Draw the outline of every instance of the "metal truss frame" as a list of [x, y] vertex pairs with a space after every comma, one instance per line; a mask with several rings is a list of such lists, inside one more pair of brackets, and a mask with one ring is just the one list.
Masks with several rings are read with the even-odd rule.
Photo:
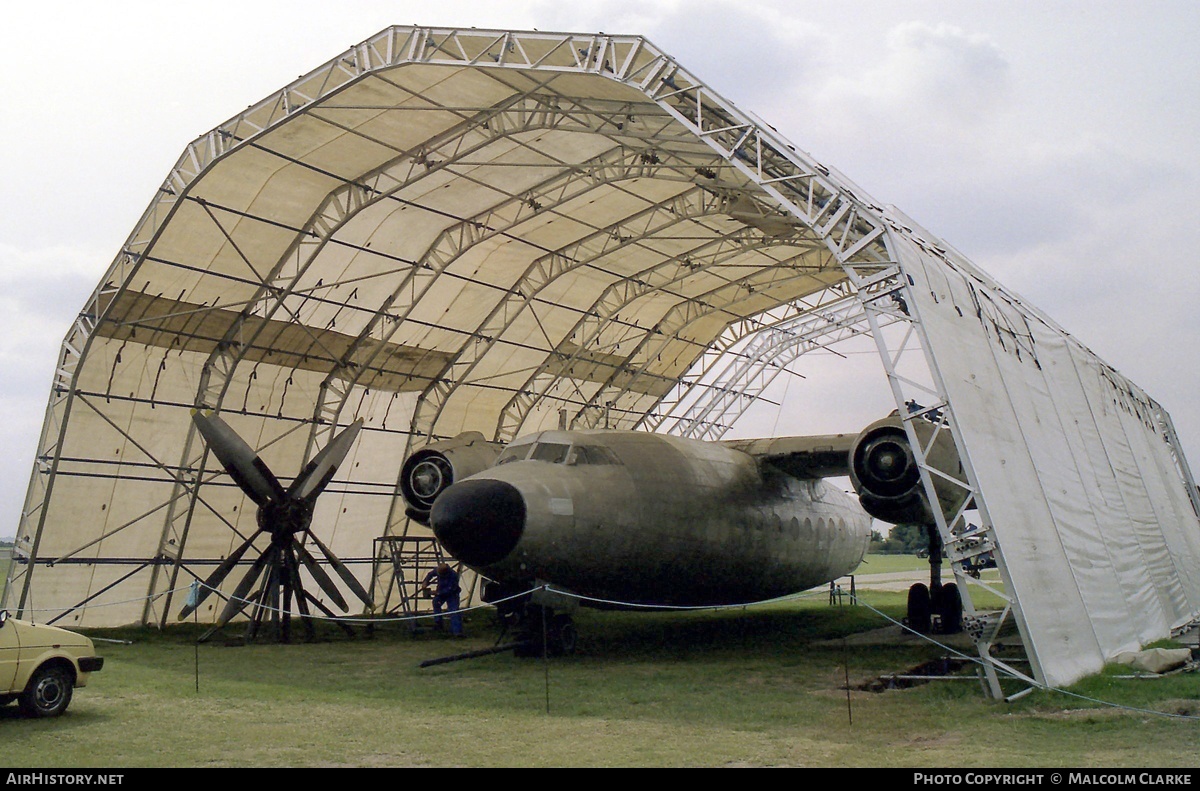
[[[575, 112], [563, 112], [537, 95], [523, 94], [492, 110], [476, 114], [419, 152], [406, 152], [370, 174], [341, 178], [341, 186], [331, 192], [297, 235], [289, 250], [271, 265], [267, 275], [261, 277], [255, 264], [239, 252], [248, 269], [263, 282], [257, 295], [251, 300], [252, 308], [230, 327], [204, 367], [194, 407], [220, 409], [235, 372], [258, 336], [253, 332], [247, 337], [243, 330], [250, 317], [270, 319], [279, 311], [289, 315], [298, 327], [307, 327], [300, 317], [307, 296], [297, 292], [297, 284], [320, 253], [340, 229], [363, 209], [388, 197], [454, 162], [465, 158], [499, 138], [577, 120]], [[180, 498], [173, 494], [160, 544], [159, 556], [179, 558], [185, 546], [195, 504], [195, 487], [185, 509], [174, 507]], [[197, 430], [190, 425], [184, 448], [183, 467], [197, 469], [202, 476], [208, 453], [203, 449], [192, 459]], [[179, 565], [175, 564], [165, 587], [169, 590], [176, 588]], [[308, 445], [309, 453], [315, 452], [318, 425], [314, 424]], [[157, 601], [154, 593], [159, 583], [156, 572], [147, 601]], [[159, 619], [165, 619], [172, 597], [167, 593]], [[321, 427], [326, 440], [338, 427], [334, 424]], [[205, 209], [218, 227], [222, 225], [207, 204]], [[299, 303], [293, 307], [287, 302], [299, 296]], [[592, 130], [596, 127], [585, 124], [582, 128]], [[259, 322], [259, 332], [267, 325]], [[222, 228], [231, 243], [233, 238]]]
[[[652, 337], [658, 336], [660, 344], [670, 340], [681, 340], [680, 333], [687, 323], [674, 317], [683, 311], [675, 309], [649, 328], [617, 323], [613, 319], [645, 295], [666, 289], [700, 269], [719, 268], [724, 262], [747, 251], [764, 249], [774, 244], [749, 231], [725, 237], [704, 245], [683, 259], [671, 258], [636, 275], [616, 281], [604, 291], [557, 346], [551, 357], [532, 374], [501, 412], [496, 433], [497, 441], [511, 441], [527, 415], [543, 400], [562, 398], [552, 393], [560, 385], [561, 377], [555, 369], [570, 369], [573, 364], [583, 360], [585, 351], [619, 349], [622, 344], [633, 343], [634, 347], [592, 397], [585, 400], [570, 424], [586, 423], [584, 413], [595, 404], [617, 376], [630, 377], [626, 390], [637, 380], [639, 367], [635, 360], [662, 353], [644, 350]], [[690, 314], [690, 320], [721, 310], [720, 292], [744, 289], [750, 294], [787, 284], [827, 269], [827, 264], [806, 262], [813, 252], [811, 248], [768, 267], [732, 281], [711, 292], [689, 299], [686, 304], [702, 309]], [[670, 380], [671, 388], [678, 387], [677, 380]]]
[[[535, 191], [512, 196], [501, 206], [456, 222], [443, 231], [419, 260], [397, 263], [405, 269], [397, 286], [372, 314], [348, 351], [337, 357], [335, 367], [323, 381], [310, 427], [304, 462], [311, 458], [339, 427], [341, 415], [359, 380], [371, 371], [370, 364], [423, 296], [463, 252], [528, 220], [542, 208], [563, 204], [597, 182], [612, 183], [647, 175], [643, 152], [619, 150], [608, 153], [569, 177], [559, 176]], [[364, 190], [362, 178], [347, 181], [327, 197], [320, 210], [301, 231], [292, 250], [277, 263], [272, 272], [288, 272], [280, 285], [265, 285], [253, 316], [270, 319], [279, 309], [295, 317], [300, 311], [287, 308], [286, 299], [300, 294], [295, 285], [323, 247], [336, 242], [335, 233], [361, 211], [441, 169], [449, 168], [495, 140], [535, 129], [562, 129], [564, 124], [591, 131], [610, 122], [577, 106], [569, 114], [537, 94], [529, 94], [460, 126], [438, 148], [403, 156], [372, 176], [376, 185]], [[235, 340], [241, 328], [236, 324], [208, 362], [196, 400], [196, 407], [220, 408], [236, 368], [255, 338]], [[188, 505], [183, 529], [164, 532], [163, 546], [183, 547], [195, 502]], [[469, 147], [461, 144], [479, 125], [488, 130], [485, 140]], [[365, 361], [354, 361], [354, 352], [370, 343], [376, 352]], [[203, 470], [204, 453], [189, 466]], [[385, 175], [398, 166], [406, 178]], [[186, 448], [193, 447], [195, 431], [191, 428]], [[520, 123], [502, 122], [511, 115]], [[580, 118], [593, 120], [576, 126]], [[175, 588], [174, 578], [167, 585]]]
[[[964, 622], [975, 643], [987, 694], [996, 700], [1005, 697], [1000, 681], [1000, 673], [1036, 686], [1034, 678], [994, 655], [993, 650], [1010, 617], [1015, 618], [1018, 627], [1024, 634], [1024, 623], [1016, 597], [1006, 592], [1013, 590], [1004, 559], [995, 539], [985, 501], [956, 425], [954, 412], [918, 316], [914, 312], [909, 282], [901, 265], [846, 266], [863, 307], [920, 472], [921, 481], [957, 584], [964, 590], [970, 585], [984, 588], [1007, 603], [998, 619], [983, 618], [967, 595], [963, 597]], [[956, 478], [928, 464], [926, 455], [943, 432], [951, 436], [964, 471], [963, 478]], [[993, 552], [1006, 590], [1002, 590], [967, 575], [963, 563], [987, 552]], [[943, 513], [934, 481], [963, 489], [962, 506], [954, 513]], [[915, 425], [922, 420], [936, 426], [928, 440], [922, 440]], [[974, 506], [982, 524], [974, 527], [966, 522], [966, 511]], [[889, 339], [884, 330], [889, 323], [903, 331], [899, 339]]]
[[681, 436], [710, 440], [720, 439], [736, 422], [739, 416], [793, 363], [805, 354], [869, 332], [870, 328], [857, 296], [851, 295], [834, 298], [821, 306], [777, 322], [759, 327], [749, 336], [740, 337], [728, 332], [713, 349], [725, 348], [729, 350], [714, 356], [709, 364], [694, 370], [696, 378], [679, 387], [673, 402], [654, 416], [654, 429]]
[[[796, 218], [841, 261], [880, 258], [878, 207], [861, 205], [853, 188], [724, 100], [642, 38], [391, 28], [327, 63], [190, 144], [64, 342], [25, 519], [38, 518], [32, 543], [17, 550], [35, 559], [76, 385], [74, 372], [88, 348], [96, 328], [126, 288], [167, 221], [186, 201], [197, 203], [246, 264], [249, 281], [261, 284], [242, 320], [231, 327], [205, 364], [193, 406], [221, 409], [233, 377], [255, 339], [241, 336], [246, 320], [284, 313], [299, 325], [309, 294], [298, 291], [299, 280], [316, 256], [357, 213], [433, 171], [453, 167], [493, 141], [529, 130], [570, 126], [588, 132], [621, 129], [622, 138], [654, 143], [635, 153], [634, 168], [666, 170], [672, 147], [662, 125], [652, 129], [625, 128], [636, 112], [628, 103], [572, 105], [561, 98], [547, 99], [538, 91], [555, 73], [596, 73], [640, 90], [650, 106], [682, 126], [681, 145], [702, 143], [711, 156], [699, 164], [689, 161], [696, 173], [735, 172], [784, 215]], [[298, 115], [309, 114], [331, 123], [338, 106], [322, 102], [357, 81], [406, 63], [468, 66], [544, 74], [545, 78], [500, 107], [456, 109], [463, 122], [420, 151], [398, 152], [398, 157], [370, 174], [347, 174], [295, 237], [292, 247], [276, 262], [254, 262], [241, 252], [223, 213], [240, 221], [257, 219], [191, 197], [190, 189], [214, 163], [240, 146], [263, 146], [264, 133]], [[573, 267], [593, 263], [612, 250], [634, 242], [658, 224], [718, 211], [732, 197], [694, 189], [669, 204], [656, 205], [614, 228], [601, 229], [568, 251], [551, 251], [526, 274], [540, 284], [515, 290], [499, 303], [448, 371], [450, 385], [436, 377], [420, 400], [410, 437], [433, 435], [440, 408], [480, 357], [471, 353], [480, 340], [491, 345], [513, 317], [530, 306], [539, 288]], [[549, 191], [568, 187], [566, 181], [532, 194], [510, 196], [500, 213], [460, 220], [432, 246], [423, 262], [409, 262], [409, 275], [376, 310], [358, 337], [363, 343], [382, 327], [401, 323], [395, 305], [407, 285], [413, 297], [459, 253], [495, 231], [496, 217], [508, 211], [507, 227], [518, 225], [525, 212], [546, 208]], [[155, 593], [175, 586], [191, 520], [200, 499], [206, 460], [191, 429], [184, 444], [164, 518], [156, 557], [172, 570], [166, 579], [156, 570], [148, 592], [145, 620], [153, 620], [153, 603], [161, 603], [160, 621], [171, 605]], [[308, 456], [335, 430], [353, 389], [370, 365], [354, 364], [347, 354], [325, 380], [309, 426]], [[646, 289], [669, 287], [665, 268], [618, 284], [596, 302], [615, 306]], [[672, 333], [714, 308], [701, 299], [686, 303], [659, 330]], [[506, 410], [498, 428], [500, 434], [547, 392], [544, 375], [535, 397]], [[584, 424], [613, 405], [597, 408], [595, 395], [578, 412]], [[751, 293], [756, 284], [748, 280], [727, 286]], [[718, 246], [706, 265], [718, 265]]]
[[[686, 338], [685, 331], [690, 324], [755, 298], [758, 289], [787, 284], [813, 277], [815, 273], [829, 270], [827, 264], [789, 267], [781, 264], [765, 282], [761, 273], [728, 282], [696, 299], [677, 304], [650, 331], [633, 337], [634, 347], [579, 410], [571, 425], [581, 428], [611, 427], [632, 428], [643, 420], [656, 406], [660, 399], [644, 395], [640, 386], [650, 377], [637, 363], [661, 357], [671, 342]], [[702, 359], [711, 347], [702, 347], [693, 358], [689, 371], [683, 378], [691, 380], [691, 372], [697, 359]], [[761, 320], [750, 322], [736, 322], [739, 327], [761, 327]], [[701, 380], [694, 380], [695, 384], [703, 389], [712, 386]], [[672, 389], [679, 386], [679, 380], [671, 381]], [[626, 380], [619, 386], [615, 385], [618, 378]], [[614, 414], [619, 416], [615, 421], [610, 418]]]

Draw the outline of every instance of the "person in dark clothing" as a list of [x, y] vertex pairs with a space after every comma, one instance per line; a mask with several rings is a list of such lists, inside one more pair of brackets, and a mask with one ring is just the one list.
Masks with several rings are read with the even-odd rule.
[[462, 617], [459, 610], [461, 589], [458, 574], [448, 563], [442, 562], [427, 574], [424, 580], [424, 588], [428, 591], [432, 583], [436, 580], [436, 586], [433, 592], [434, 626], [440, 631], [443, 627], [442, 612], [444, 608], [449, 618], [451, 634], [456, 637], [463, 637]]

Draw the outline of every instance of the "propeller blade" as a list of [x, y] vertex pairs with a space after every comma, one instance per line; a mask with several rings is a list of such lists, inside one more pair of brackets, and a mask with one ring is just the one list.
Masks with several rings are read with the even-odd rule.
[[280, 502], [285, 498], [285, 492], [275, 476], [252, 448], [243, 440], [215, 413], [206, 414], [196, 410], [193, 414], [193, 421], [203, 437], [208, 447], [245, 494], [259, 506]]
[[348, 608], [345, 600], [333, 581], [302, 544], [293, 538], [293, 543], [297, 555], [319, 586], [333, 601], [341, 610], [346, 611]]
[[[306, 639], [310, 641], [315, 639], [315, 631], [310, 614], [307, 601], [311, 596], [304, 588], [300, 575], [296, 551], [301, 548], [297, 542], [293, 541], [284, 555], [290, 589], [289, 599], [294, 598], [295, 605], [299, 613], [302, 625], [304, 627]], [[286, 607], [290, 611], [290, 604]]]
[[196, 601], [191, 604], [186, 604], [180, 611], [177, 619], [182, 620], [196, 610], [214, 590], [218, 588], [228, 574], [236, 565], [252, 544], [255, 536], [251, 536], [222, 562], [210, 576], [205, 580], [198, 593]]
[[303, 591], [296, 566], [295, 558], [289, 550], [285, 549], [281, 553], [281, 564], [277, 580], [281, 588], [282, 600], [278, 606], [277, 617], [280, 639], [285, 643], [290, 642], [293, 596], [297, 595], [303, 601]]
[[364, 422], [361, 417], [341, 432], [323, 448], [295, 479], [287, 492], [288, 496], [312, 501], [324, 490], [349, 451]]
[[257, 592], [250, 597], [255, 603], [248, 619], [245, 634], [245, 642], [252, 642], [265, 621], [278, 634], [278, 629], [279, 605], [280, 552], [277, 548], [271, 547], [271, 556], [262, 585]]
[[354, 631], [347, 623], [336, 615], [327, 607], [305, 590], [304, 595], [305, 599], [331, 619], [344, 631], [351, 637], [354, 637]]
[[369, 607], [373, 606], [372, 598], [349, 570], [313, 533], [309, 532], [309, 537], [313, 541], [342, 580], [363, 603]]
[[256, 559], [231, 596], [218, 619], [214, 628], [219, 628], [223, 626], [249, 603], [247, 595], [257, 580], [262, 570], [277, 550], [272, 545]]

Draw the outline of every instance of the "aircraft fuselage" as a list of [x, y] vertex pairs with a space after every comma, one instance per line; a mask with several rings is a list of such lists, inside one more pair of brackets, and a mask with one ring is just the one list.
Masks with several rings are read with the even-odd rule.
[[516, 440], [502, 453], [494, 466], [449, 486], [434, 502], [429, 523], [447, 551], [490, 580], [516, 586], [545, 582], [588, 597], [619, 603], [682, 605], [746, 603], [802, 591], [851, 573], [859, 564], [869, 544], [871, 521], [856, 499], [823, 480], [794, 477], [724, 444], [639, 432], [591, 431], [549, 431]]

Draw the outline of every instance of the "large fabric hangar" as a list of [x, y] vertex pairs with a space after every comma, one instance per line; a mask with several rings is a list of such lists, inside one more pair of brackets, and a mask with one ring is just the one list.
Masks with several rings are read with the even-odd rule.
[[[208, 452], [192, 418], [195, 410], [217, 412], [282, 479], [296, 474], [343, 428], [363, 419], [346, 461], [316, 507], [312, 529], [379, 603], [394, 580], [389, 565], [375, 562], [379, 538], [429, 535], [406, 517], [397, 482], [403, 459], [430, 442], [473, 430], [499, 443], [541, 429], [608, 426], [718, 439], [784, 366], [802, 366], [805, 352], [851, 338], [873, 341], [911, 439], [915, 421], [933, 422], [958, 447], [973, 532], [964, 542], [965, 511], [936, 515], [951, 560], [993, 551], [1002, 574], [1003, 620], [1019, 628], [1032, 669], [1007, 667], [988, 650], [999, 623], [974, 631], [984, 666], [1056, 686], [1098, 670], [1106, 659], [1187, 626], [1200, 615], [1200, 529], [1196, 488], [1166, 412], [1148, 395], [932, 234], [788, 143], [776, 130], [715, 94], [682, 66], [641, 37], [393, 27], [339, 55], [188, 145], [64, 339], [4, 595], [13, 611], [69, 627], [175, 623], [191, 585], [255, 534], [255, 508]], [[193, 617], [212, 620], [220, 601], [215, 597]], [[221, 586], [227, 599], [241, 571]]]

